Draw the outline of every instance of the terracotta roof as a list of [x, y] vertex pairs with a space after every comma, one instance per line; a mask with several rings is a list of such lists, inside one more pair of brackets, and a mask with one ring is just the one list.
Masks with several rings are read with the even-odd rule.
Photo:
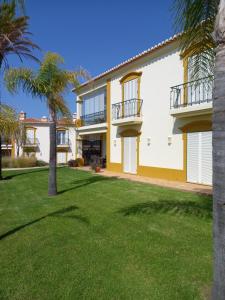
[[[20, 120], [24, 123], [35, 123], [48, 124], [50, 123], [49, 120], [45, 121], [39, 118], [27, 118], [23, 120]], [[57, 121], [57, 125], [75, 125], [75, 123], [71, 121], [72, 122], [66, 122], [68, 121], [62, 119]]]
[[106, 76], [113, 72], [118, 70], [123, 67], [129, 64], [154, 52], [159, 50], [164, 47], [176, 41], [181, 37], [182, 33], [180, 33], [173, 36], [150, 48], [138, 54], [131, 58], [130, 58], [123, 62], [115, 66], [96, 76], [89, 81], [86, 82], [82, 84], [77, 88], [72, 90], [73, 91], [79, 90], [81, 88], [85, 86], [91, 82], [93, 82]]
[[42, 119], [35, 118], [27, 118], [23, 120], [20, 120], [24, 123], [48, 123], [48, 122], [40, 120]]

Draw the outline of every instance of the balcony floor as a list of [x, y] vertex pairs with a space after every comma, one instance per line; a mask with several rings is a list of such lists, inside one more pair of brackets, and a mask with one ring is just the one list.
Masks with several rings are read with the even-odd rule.
[[170, 114], [175, 117], [179, 118], [193, 116], [198, 116], [202, 115], [211, 114], [212, 112], [212, 102], [207, 103], [195, 104], [183, 107], [176, 108], [172, 108], [170, 111]]
[[82, 126], [76, 129], [80, 136], [81, 135], [85, 135], [101, 133], [106, 133], [107, 131], [107, 127], [108, 127], [107, 123], [101, 123], [97, 124], [85, 126]]
[[137, 125], [142, 123], [142, 117], [124, 117], [126, 118], [121, 118], [116, 120], [112, 120], [112, 125], [117, 126], [122, 126], [133, 125]]

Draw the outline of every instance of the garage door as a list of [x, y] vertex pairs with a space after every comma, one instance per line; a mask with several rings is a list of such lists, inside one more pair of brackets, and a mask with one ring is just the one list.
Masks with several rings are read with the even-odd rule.
[[57, 163], [60, 164], [66, 164], [67, 163], [66, 158], [66, 152], [57, 152]]
[[211, 130], [206, 132], [200, 132], [188, 133], [187, 138], [187, 181], [190, 182], [203, 184], [212, 185], [212, 134]]

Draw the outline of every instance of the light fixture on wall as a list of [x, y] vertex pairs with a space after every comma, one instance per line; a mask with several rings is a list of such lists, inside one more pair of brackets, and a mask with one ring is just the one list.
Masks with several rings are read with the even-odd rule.
[[168, 145], [170, 146], [172, 143], [172, 136], [168, 136]]
[[114, 147], [116, 147], [116, 139], [114, 139], [114, 143], [113, 141], [114, 144]]
[[150, 146], [151, 144], [151, 138], [147, 138], [147, 146]]

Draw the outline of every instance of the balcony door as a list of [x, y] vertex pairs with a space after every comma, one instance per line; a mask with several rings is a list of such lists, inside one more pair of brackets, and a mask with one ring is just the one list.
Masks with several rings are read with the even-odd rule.
[[213, 81], [206, 78], [205, 79], [206, 75], [202, 74], [202, 78], [198, 79], [200, 80], [195, 80], [194, 75], [193, 77], [194, 62], [192, 57], [188, 57], [188, 74], [187, 78], [189, 83], [187, 89], [187, 99], [186, 103], [190, 105], [198, 104], [210, 101], [212, 98], [213, 85]]
[[129, 173], [136, 174], [137, 172], [137, 137], [124, 137], [123, 140], [123, 170], [125, 173]]
[[124, 95], [123, 99], [124, 99], [123, 111], [124, 117], [126, 117], [135, 116], [138, 110], [138, 102], [136, 101], [131, 101], [133, 100], [137, 100], [138, 98], [138, 78], [135, 78], [135, 79], [125, 82], [123, 87], [124, 89], [123, 93]]

